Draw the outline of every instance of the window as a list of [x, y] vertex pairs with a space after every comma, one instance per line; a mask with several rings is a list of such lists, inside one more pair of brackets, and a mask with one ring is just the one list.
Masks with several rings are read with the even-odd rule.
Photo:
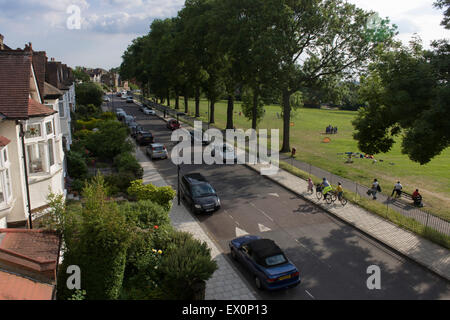
[[50, 167], [55, 164], [54, 157], [54, 152], [53, 139], [49, 139], [48, 142], [48, 146], [49, 162], [49, 167]]
[[59, 116], [61, 117], [65, 117], [64, 108], [64, 103], [63, 101], [59, 101]]
[[53, 126], [51, 121], [47, 122], [46, 123], [46, 134], [49, 135], [53, 134]]
[[0, 205], [2, 206], [6, 205], [9, 199], [11, 198], [12, 194], [10, 174], [9, 168], [10, 164], [8, 160], [7, 149], [7, 147], [4, 147], [4, 148], [0, 150], [0, 156], [1, 154], [0, 161]]
[[45, 152], [43, 144], [29, 144], [31, 145], [27, 145], [27, 151], [28, 155], [27, 160], [28, 169], [30, 174], [44, 172], [44, 162]]
[[27, 138], [32, 138], [41, 137], [41, 125], [39, 124], [28, 124], [27, 126], [27, 130], [25, 136]]

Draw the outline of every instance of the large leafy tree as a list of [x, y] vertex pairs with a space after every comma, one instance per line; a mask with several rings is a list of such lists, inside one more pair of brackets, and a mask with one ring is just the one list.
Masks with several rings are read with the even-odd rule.
[[368, 108], [360, 110], [358, 116], [353, 123], [356, 130], [355, 137], [361, 150], [371, 154], [389, 151], [395, 142], [396, 136], [402, 136], [402, 152], [408, 155], [410, 159], [424, 165], [450, 145], [450, 119], [448, 115], [450, 111], [449, 61], [450, 45], [445, 41], [432, 43], [435, 49], [431, 51], [424, 51], [419, 40], [413, 40], [409, 48], [399, 47], [397, 50], [381, 54], [380, 59], [371, 68], [370, 74], [362, 82], [362, 92], [368, 103]]
[[296, 91], [315, 86], [329, 77], [354, 73], [357, 69], [365, 66], [375, 54], [378, 48], [388, 44], [395, 33], [394, 28], [389, 27], [389, 20], [380, 20], [375, 24], [368, 23], [374, 18], [374, 13], [362, 10], [353, 5], [341, 0], [285, 0], [282, 10], [278, 10], [279, 17], [274, 23], [274, 29], [277, 33], [278, 44], [276, 48], [279, 59], [279, 69], [276, 75], [276, 82], [280, 89], [282, 97], [283, 121], [283, 141], [282, 152], [290, 152], [290, 122], [291, 112], [290, 97]]
[[437, 0], [434, 4], [435, 7], [441, 9], [445, 9], [444, 16], [444, 18], [441, 23], [446, 29], [450, 29], [450, 0]]

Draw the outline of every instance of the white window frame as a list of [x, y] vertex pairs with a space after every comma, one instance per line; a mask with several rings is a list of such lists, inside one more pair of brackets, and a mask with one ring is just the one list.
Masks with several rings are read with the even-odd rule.
[[[0, 180], [1, 188], [3, 192], [3, 200], [0, 201], [0, 208], [6, 207], [11, 202], [12, 196], [12, 183], [10, 165], [9, 156], [7, 146], [0, 149]], [[6, 176], [8, 172], [9, 177]], [[4, 158], [6, 153], [6, 159]]]

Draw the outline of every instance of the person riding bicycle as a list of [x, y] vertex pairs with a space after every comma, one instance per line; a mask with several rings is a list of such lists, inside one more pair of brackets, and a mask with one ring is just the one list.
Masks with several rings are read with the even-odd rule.
[[326, 178], [323, 178], [323, 180], [321, 184], [322, 192], [323, 196], [324, 194], [324, 199], [326, 199], [328, 192], [332, 190], [331, 184], [328, 182]]
[[336, 189], [338, 199], [341, 200], [343, 195], [343, 188], [341, 183], [339, 182], [338, 181], [338, 185]]

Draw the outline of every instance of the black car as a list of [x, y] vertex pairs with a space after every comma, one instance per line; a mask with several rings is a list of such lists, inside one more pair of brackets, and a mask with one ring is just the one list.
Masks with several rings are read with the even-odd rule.
[[126, 103], [133, 103], [134, 102], [132, 97], [128, 96], [126, 100]]
[[220, 200], [215, 190], [208, 182], [200, 173], [191, 173], [183, 176], [181, 180], [181, 194], [183, 198], [194, 213], [206, 213], [211, 214], [215, 211], [219, 209], [221, 205]]
[[150, 144], [154, 142], [154, 139], [153, 134], [147, 131], [142, 131], [138, 133], [136, 137], [136, 140], [139, 145], [146, 145]]
[[[202, 132], [201, 144], [203, 145], [207, 145], [211, 142], [204, 136], [206, 135]], [[191, 135], [191, 141], [193, 145], [195, 141], [194, 130], [189, 130], [189, 134]]]

